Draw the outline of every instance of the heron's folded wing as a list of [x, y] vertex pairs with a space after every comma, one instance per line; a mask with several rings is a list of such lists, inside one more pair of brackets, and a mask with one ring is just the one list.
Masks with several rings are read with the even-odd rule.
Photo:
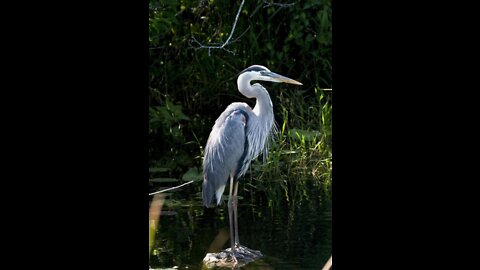
[[244, 154], [248, 144], [245, 133], [245, 128], [248, 120], [248, 116], [243, 110], [234, 110], [222, 116], [217, 120], [211, 132], [205, 149], [204, 164], [203, 202], [205, 206], [209, 206], [214, 196], [217, 204], [220, 204], [222, 195], [226, 184], [230, 176], [236, 176], [243, 163]]

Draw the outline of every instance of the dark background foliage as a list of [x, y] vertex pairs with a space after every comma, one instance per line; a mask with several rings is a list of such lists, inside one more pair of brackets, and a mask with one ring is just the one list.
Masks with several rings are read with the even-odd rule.
[[[268, 5], [266, 1], [246, 1], [241, 11], [231, 43], [224, 49], [198, 49], [199, 45], [192, 38], [205, 45], [225, 42], [230, 32], [241, 1], [182, 1], [172, 0], [158, 1], [150, 0], [150, 36], [150, 137], [149, 150], [151, 166], [165, 168], [170, 176], [177, 176], [185, 172], [191, 165], [200, 166], [203, 147], [215, 120], [228, 104], [237, 101], [245, 102], [253, 106], [254, 100], [247, 99], [238, 92], [236, 83], [237, 75], [243, 69], [254, 64], [264, 65], [273, 71], [300, 81], [304, 84], [300, 89], [272, 83], [264, 83], [270, 94], [275, 108], [283, 94], [282, 105], [286, 108], [299, 106], [305, 108], [317, 104], [316, 99], [319, 89], [332, 88], [331, 45], [331, 1], [322, 1], [314, 0], [290, 2], [275, 2], [283, 5]], [[291, 116], [286, 125], [297, 128], [304, 119]], [[281, 124], [284, 120], [281, 111], [274, 108], [276, 121]], [[324, 103], [330, 100], [331, 92], [322, 91]], [[310, 129], [319, 130], [315, 125]]]

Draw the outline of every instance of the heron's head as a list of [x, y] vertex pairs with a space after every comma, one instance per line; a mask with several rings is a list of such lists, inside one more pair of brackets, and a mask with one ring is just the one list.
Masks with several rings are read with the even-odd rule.
[[[299, 85], [303, 85], [303, 84], [297, 81], [270, 71], [269, 69], [263, 66], [259, 65], [253, 65], [240, 72], [239, 76], [239, 80], [244, 77], [249, 81], [255, 80], [268, 81], [282, 83], [286, 83]], [[249, 75], [247, 76], [241, 76], [243, 75]]]

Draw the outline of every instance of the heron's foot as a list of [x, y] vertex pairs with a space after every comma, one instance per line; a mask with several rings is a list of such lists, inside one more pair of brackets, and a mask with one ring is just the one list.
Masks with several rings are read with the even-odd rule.
[[239, 262], [233, 252], [225, 250], [222, 251], [218, 253], [207, 253], [206, 257], [203, 260], [204, 265], [208, 268], [207, 269], [219, 267], [226, 267], [234, 269], [235, 268], [245, 265], [245, 263]]
[[263, 257], [263, 254], [258, 250], [254, 250], [238, 244], [235, 244], [235, 250], [234, 248], [233, 252], [231, 248], [226, 249], [225, 252], [230, 253], [237, 261], [246, 262], [250, 262], [255, 260], [261, 257]]
[[230, 263], [237, 266], [238, 262], [236, 255], [236, 252], [229, 251], [231, 250], [229, 249], [228, 249], [223, 251], [219, 253], [218, 252], [219, 256], [217, 258], [224, 260], [226, 262]]

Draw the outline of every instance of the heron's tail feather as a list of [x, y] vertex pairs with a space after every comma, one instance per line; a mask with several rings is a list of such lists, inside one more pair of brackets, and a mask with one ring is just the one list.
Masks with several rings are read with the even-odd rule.
[[203, 205], [208, 208], [209, 208], [213, 207], [212, 202], [215, 192], [213, 188], [205, 178], [204, 180], [202, 189]]
[[203, 203], [204, 207], [211, 208], [222, 203], [222, 196], [225, 188], [225, 184], [221, 184], [216, 189], [215, 185], [206, 179], [204, 179], [202, 191]]

